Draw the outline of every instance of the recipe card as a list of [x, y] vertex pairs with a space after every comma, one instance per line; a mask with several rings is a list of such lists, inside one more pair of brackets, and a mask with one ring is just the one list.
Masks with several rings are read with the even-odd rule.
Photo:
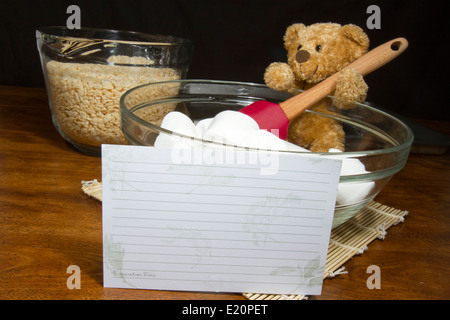
[[102, 145], [102, 182], [104, 287], [166, 290], [318, 295], [321, 290], [342, 161], [315, 156], [273, 151], [262, 151], [160, 148], [136, 146]]

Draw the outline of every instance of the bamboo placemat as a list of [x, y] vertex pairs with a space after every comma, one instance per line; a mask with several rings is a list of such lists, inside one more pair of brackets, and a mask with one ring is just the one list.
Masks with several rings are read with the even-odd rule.
[[[328, 251], [324, 275], [324, 279], [333, 277], [340, 274], [344, 274], [348, 273], [342, 265], [354, 256], [364, 253], [368, 249], [368, 245], [376, 239], [384, 239], [387, 233], [387, 229], [394, 225], [403, 222], [408, 212], [386, 206], [374, 201], [372, 201], [368, 206], [363, 209], [351, 219], [331, 231], [330, 241]], [[250, 300], [298, 300], [307, 299], [307, 296], [303, 295], [256, 294], [253, 293], [243, 293], [242, 295]], [[82, 181], [82, 191], [86, 194], [102, 202], [102, 184], [96, 180], [90, 181]]]

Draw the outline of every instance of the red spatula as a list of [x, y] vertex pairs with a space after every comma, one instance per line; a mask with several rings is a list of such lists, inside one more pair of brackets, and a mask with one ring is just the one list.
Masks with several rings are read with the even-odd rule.
[[[266, 101], [257, 101], [243, 108], [239, 111], [254, 119], [258, 124], [260, 128], [274, 133], [278, 131], [278, 137], [286, 141], [289, 122], [301, 113], [328, 95], [332, 94], [336, 88], [337, 79], [341, 71], [331, 76], [308, 90], [285, 101], [278, 104]], [[386, 64], [401, 54], [407, 48], [408, 44], [407, 40], [403, 38], [397, 38], [379, 46], [362, 56], [347, 66], [346, 68], [354, 68], [363, 76], [368, 74]]]

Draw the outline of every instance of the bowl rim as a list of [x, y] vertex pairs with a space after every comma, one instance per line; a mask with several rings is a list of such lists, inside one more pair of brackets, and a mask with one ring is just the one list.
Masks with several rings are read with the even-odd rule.
[[[150, 123], [137, 116], [127, 108], [125, 106], [125, 98], [135, 91], [148, 86], [165, 84], [166, 83], [203, 83], [250, 86], [273, 90], [266, 85], [260, 83], [220, 80], [196, 79], [181, 79], [179, 80], [172, 80], [152, 82], [134, 87], [123, 93], [120, 99], [119, 106], [121, 117], [124, 115], [142, 125], [167, 134], [173, 134], [181, 137], [193, 139], [200, 142], [215, 143], [214, 141], [209, 141], [181, 134]], [[406, 131], [406, 141], [395, 146], [383, 149], [362, 151], [336, 152], [319, 152], [290, 151], [276, 150], [276, 151], [281, 152], [297, 153], [302, 154], [328, 156], [343, 156], [344, 154], [348, 157], [352, 157], [376, 155], [397, 152], [411, 147], [414, 137], [412, 130], [401, 120], [381, 110], [363, 103], [354, 103], [357, 105], [379, 113], [397, 123]], [[234, 147], [239, 147], [248, 150], [256, 150], [256, 148], [243, 147], [237, 146], [231, 146]], [[333, 99], [335, 97], [330, 95], [326, 97]], [[303, 90], [298, 90], [299, 92], [303, 92]], [[275, 151], [275, 150], [267, 150], [270, 151]], [[306, 112], [310, 112], [308, 109]]]
[[[194, 41], [185, 38], [177, 37], [171, 35], [153, 34], [128, 30], [82, 27], [79, 29], [71, 29], [65, 26], [44, 26], [36, 29], [37, 33], [48, 35], [57, 38], [61, 38], [84, 39], [90, 41], [98, 41], [115, 43], [132, 44], [167, 46], [179, 45], [184, 46], [194, 46]], [[149, 41], [126, 40], [116, 39], [111, 39], [100, 37], [87, 37], [82, 35], [89, 32], [92, 33], [102, 33], [120, 36], [120, 35], [124, 35], [140, 37], [143, 39], [149, 39]], [[67, 32], [67, 35], [63, 34]]]

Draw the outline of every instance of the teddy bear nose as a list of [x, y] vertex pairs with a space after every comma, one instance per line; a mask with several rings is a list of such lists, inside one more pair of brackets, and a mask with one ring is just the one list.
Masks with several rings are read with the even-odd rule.
[[301, 50], [297, 52], [296, 57], [296, 61], [299, 63], [307, 62], [310, 57], [310, 55], [308, 51], [304, 50]]

